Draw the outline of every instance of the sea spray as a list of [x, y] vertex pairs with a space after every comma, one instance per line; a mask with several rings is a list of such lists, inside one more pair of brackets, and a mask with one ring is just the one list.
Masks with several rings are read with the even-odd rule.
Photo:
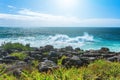
[[32, 45], [30, 46], [36, 47], [48, 45], [53, 45], [55, 47], [59, 48], [67, 46], [73, 46], [75, 48], [76, 47], [80, 47], [84, 45], [88, 42], [93, 42], [94, 41], [94, 37], [93, 36], [88, 34], [88, 33], [85, 32], [83, 35], [83, 36], [70, 37], [70, 36], [63, 34], [59, 34], [47, 36], [41, 35], [33, 37], [26, 37], [12, 38], [5, 38], [0, 41], [1, 43], [6, 42], [14, 42], [12, 43], [17, 42], [25, 44], [29, 44], [28, 43]]

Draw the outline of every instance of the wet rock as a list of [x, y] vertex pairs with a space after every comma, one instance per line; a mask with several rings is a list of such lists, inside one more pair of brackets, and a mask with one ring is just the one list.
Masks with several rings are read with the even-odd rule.
[[41, 72], [46, 72], [50, 70], [51, 71], [56, 68], [58, 68], [58, 67], [54, 62], [49, 60], [45, 60], [45, 61], [40, 63], [38, 67], [38, 70]]
[[101, 53], [108, 53], [110, 51], [109, 48], [103, 47], [99, 50]]
[[66, 46], [65, 49], [67, 51], [72, 51], [73, 50], [72, 46]]
[[38, 48], [40, 49], [38, 50], [42, 52], [42, 53], [47, 52], [54, 50], [54, 47], [51, 45], [47, 45], [43, 47]]
[[75, 52], [76, 50], [77, 52], [81, 50], [80, 48], [75, 48]]
[[32, 50], [35, 51], [39, 51], [39, 49], [35, 47], [31, 47]]
[[54, 49], [52, 45], [47, 45], [44, 47], [46, 52], [49, 51], [53, 50]]

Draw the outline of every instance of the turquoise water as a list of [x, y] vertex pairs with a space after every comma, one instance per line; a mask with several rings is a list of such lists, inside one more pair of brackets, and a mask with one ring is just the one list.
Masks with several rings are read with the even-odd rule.
[[20, 28], [4, 27], [0, 27], [0, 44], [4, 43], [5, 42], [19, 42], [25, 44], [29, 43], [34, 47], [38, 47], [50, 44], [50, 45], [54, 45], [54, 47], [58, 48], [67, 46], [69, 45], [74, 47], [81, 47], [79, 48], [87, 50], [90, 49], [100, 49], [102, 47], [106, 47], [110, 48], [111, 51], [120, 51], [120, 28], [103, 28], [83, 27], [85, 28], [77, 27], [64, 27], [58, 28], [54, 27], [38, 28]]

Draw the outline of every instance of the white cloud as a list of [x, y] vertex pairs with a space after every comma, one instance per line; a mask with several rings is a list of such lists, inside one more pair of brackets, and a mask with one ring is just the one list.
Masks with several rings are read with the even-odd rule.
[[16, 7], [11, 5], [8, 5], [8, 8], [15, 9], [16, 9]]
[[120, 26], [120, 19], [80, 19], [75, 17], [65, 16], [60, 16], [48, 14], [44, 14], [39, 12], [34, 12], [30, 10], [26, 9], [21, 9], [23, 10], [18, 11], [18, 14], [4, 14], [0, 13], [0, 25], [5, 26], [37, 26], [41, 27], [42, 25], [42, 27], [46, 26], [50, 27], [49, 26], [54, 27], [61, 26], [59, 27], [63, 26], [67, 27], [68, 26]]
[[113, 26], [118, 27], [119, 26], [120, 28], [120, 19], [116, 19], [108, 18], [97, 18], [99, 19], [95, 18], [91, 18], [93, 19], [85, 19], [81, 20], [81, 24], [84, 26], [89, 26], [102, 27], [115, 27]]

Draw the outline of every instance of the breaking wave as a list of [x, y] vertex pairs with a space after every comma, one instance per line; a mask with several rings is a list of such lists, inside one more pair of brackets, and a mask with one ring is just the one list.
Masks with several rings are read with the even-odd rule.
[[2, 44], [4, 42], [14, 42], [12, 43], [17, 42], [19, 42], [25, 44], [29, 43], [30, 44], [32, 45], [30, 46], [37, 47], [48, 45], [52, 45], [57, 48], [68, 46], [73, 46], [75, 48], [76, 47], [80, 47], [88, 43], [93, 43], [94, 41], [94, 37], [93, 36], [88, 34], [89, 33], [84, 33], [83, 36], [70, 37], [70, 36], [62, 34], [57, 34], [53, 36], [50, 35], [50, 36], [41, 35], [32, 37], [24, 37], [12, 38], [8, 38], [0, 39], [0, 44]]

